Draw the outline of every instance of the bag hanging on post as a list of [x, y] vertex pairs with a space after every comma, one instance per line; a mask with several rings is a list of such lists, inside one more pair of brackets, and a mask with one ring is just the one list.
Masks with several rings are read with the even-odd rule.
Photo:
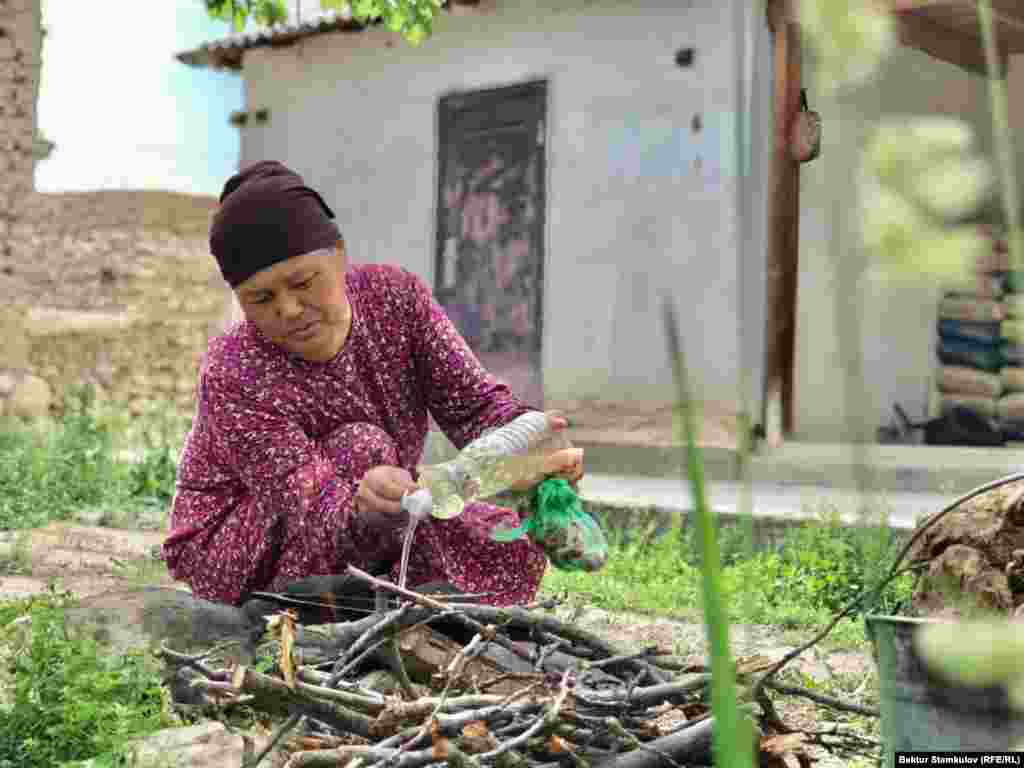
[[819, 113], [809, 110], [806, 94], [806, 89], [801, 89], [801, 108], [794, 118], [790, 139], [791, 151], [797, 163], [804, 163], [812, 161], [820, 155], [822, 130], [822, 119]]

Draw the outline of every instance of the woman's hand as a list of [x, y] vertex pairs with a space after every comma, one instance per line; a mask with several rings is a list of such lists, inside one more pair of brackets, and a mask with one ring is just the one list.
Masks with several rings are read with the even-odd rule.
[[411, 492], [417, 489], [417, 485], [408, 471], [398, 467], [382, 465], [373, 468], [365, 473], [360, 483], [355, 499], [355, 510], [371, 527], [386, 531], [391, 531], [405, 527], [408, 523], [408, 513], [401, 509], [401, 498], [406, 491]]
[[[573, 447], [566, 438], [567, 447], [554, 451], [546, 457], [539, 475], [524, 479], [512, 486], [513, 491], [528, 491], [548, 477], [559, 477], [567, 480], [574, 489], [584, 474], [583, 461], [583, 449]], [[555, 432], [560, 432], [568, 427], [568, 421], [560, 411], [548, 411], [547, 415]]]

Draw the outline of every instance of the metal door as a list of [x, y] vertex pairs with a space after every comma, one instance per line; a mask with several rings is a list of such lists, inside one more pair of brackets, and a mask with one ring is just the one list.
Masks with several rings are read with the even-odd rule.
[[546, 83], [532, 82], [514, 86], [445, 96], [439, 101], [438, 130], [439, 142], [438, 213], [435, 262], [435, 294], [484, 366], [533, 406], [544, 406], [541, 359], [545, 190], [545, 125]]

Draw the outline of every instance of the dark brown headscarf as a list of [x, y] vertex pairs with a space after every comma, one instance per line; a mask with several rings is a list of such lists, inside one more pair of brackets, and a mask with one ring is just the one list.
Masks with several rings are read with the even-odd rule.
[[210, 247], [225, 280], [234, 288], [259, 271], [291, 257], [334, 246], [341, 237], [333, 213], [318, 193], [305, 185], [302, 177], [279, 162], [263, 161], [247, 167], [227, 180], [220, 198], [220, 207], [214, 215], [210, 236]]

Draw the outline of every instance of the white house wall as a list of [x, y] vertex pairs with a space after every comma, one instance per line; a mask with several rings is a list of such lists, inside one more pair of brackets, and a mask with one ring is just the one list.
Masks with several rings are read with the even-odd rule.
[[[433, 282], [438, 98], [445, 94], [542, 79], [548, 82], [547, 189], [543, 359], [546, 397], [663, 398], [671, 396], [671, 376], [661, 322], [661, 296], [671, 293], [678, 308], [689, 362], [706, 397], [733, 402], [741, 360], [737, 322], [741, 290], [735, 253], [736, 221], [733, 114], [736, 104], [736, 62], [729, 5], [718, 0], [621, 2], [574, 0], [525, 0], [438, 21], [433, 38], [416, 49], [382, 30], [318, 36], [290, 48], [252, 50], [245, 59], [247, 109], [269, 108], [269, 123], [243, 129], [242, 164], [277, 158], [298, 168], [334, 207], [354, 262], [397, 262]], [[763, 329], [763, 247], [756, 247], [743, 296], [753, 305], [753, 328]], [[758, 368], [763, 342], [758, 329], [744, 345], [744, 357]], [[690, 45], [697, 50], [693, 68], [679, 69], [673, 61], [677, 50]], [[764, 98], [755, 98], [761, 127], [770, 107]], [[760, 159], [754, 165], [758, 184], [767, 170]], [[763, 238], [763, 225], [754, 223], [748, 237]], [[771, 62], [763, 39], [758, 60]], [[704, 124], [698, 133], [690, 129], [695, 114]]]

